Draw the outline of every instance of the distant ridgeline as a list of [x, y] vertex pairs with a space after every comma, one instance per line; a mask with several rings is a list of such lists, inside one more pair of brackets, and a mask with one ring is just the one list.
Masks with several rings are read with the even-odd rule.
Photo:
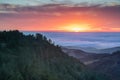
[[22, 33], [16, 30], [17, 31], [4, 31], [0, 32], [0, 80], [107, 80], [104, 75], [99, 74], [95, 74], [92, 72], [87, 70], [84, 65], [77, 60], [73, 58], [62, 52], [61, 48], [58, 46], [53, 44], [51, 40], [40, 34], [32, 35], [25, 35]]

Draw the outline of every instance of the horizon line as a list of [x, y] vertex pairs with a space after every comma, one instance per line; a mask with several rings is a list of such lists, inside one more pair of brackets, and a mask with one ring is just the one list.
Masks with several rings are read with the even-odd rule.
[[[58, 30], [60, 31], [56, 30], [19, 30], [17, 31], [24, 32], [61, 32], [74, 33], [87, 33], [85, 32], [92, 33], [120, 33], [120, 31], [81, 31], [77, 32], [71, 31], [66, 31]], [[18, 29], [13, 29], [15, 30], [0, 30], [1, 31], [13, 31]]]

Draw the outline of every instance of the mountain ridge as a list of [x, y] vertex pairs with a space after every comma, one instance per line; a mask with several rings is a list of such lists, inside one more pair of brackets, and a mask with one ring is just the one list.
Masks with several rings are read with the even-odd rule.
[[77, 46], [79, 47], [73, 46], [62, 46], [69, 49], [75, 49], [82, 50], [88, 53], [92, 53], [101, 54], [106, 54], [104, 53], [109, 54], [111, 54], [116, 51], [119, 51], [120, 50], [120, 46], [114, 47], [109, 48], [99, 49], [92, 47], [81, 47]]

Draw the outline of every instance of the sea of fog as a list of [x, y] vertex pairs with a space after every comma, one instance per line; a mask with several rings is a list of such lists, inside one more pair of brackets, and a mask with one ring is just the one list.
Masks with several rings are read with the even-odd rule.
[[52, 41], [56, 44], [60, 45], [61, 46], [71, 46], [86, 47], [92, 47], [100, 49], [107, 48], [116, 47], [120, 46], [120, 32], [78, 32], [80, 33], [76, 32], [78, 33], [72, 32], [31, 32], [27, 31], [23, 33], [27, 35], [30, 34], [40, 33], [44, 35], [48, 38], [52, 39]]

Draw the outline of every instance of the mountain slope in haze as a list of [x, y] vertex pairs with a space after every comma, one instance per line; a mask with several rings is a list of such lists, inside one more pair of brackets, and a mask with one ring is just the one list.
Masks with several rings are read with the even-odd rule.
[[111, 48], [101, 49], [100, 50], [99, 49], [100, 53], [108, 53], [112, 54], [113, 52], [120, 51], [120, 47], [115, 47]]
[[81, 62], [76, 59], [73, 58], [62, 52], [61, 48], [58, 46], [53, 44], [51, 40], [49, 40], [44, 36], [40, 35], [42, 34], [30, 35], [25, 35], [22, 33], [18, 31], [2, 31], [4, 32], [0, 32], [0, 80], [107, 80], [105, 76], [100, 74], [95, 74], [87, 69], [86, 68]]
[[63, 46], [64, 48], [71, 49], [75, 49], [85, 51], [83, 52], [93, 53], [99, 50], [93, 47], [86, 47], [74, 46]]
[[65, 46], [65, 48], [71, 49], [75, 49], [82, 50], [88, 53], [94, 53], [99, 54], [103, 54], [108, 53], [106, 54], [111, 54], [116, 51], [119, 51], [120, 49], [120, 47], [115, 47], [102, 49], [98, 49], [93, 47], [83, 47], [69, 46]]
[[102, 54], [88, 53], [81, 50], [73, 49], [62, 48], [64, 52], [68, 54], [70, 56], [72, 56], [77, 59], [84, 63], [88, 68], [100, 73], [104, 74], [108, 76], [109, 76], [110, 79], [115, 80], [120, 80], [120, 51], [113, 52], [112, 54]]
[[62, 48], [63, 52], [64, 52], [70, 56], [71, 56], [79, 60], [85, 64], [86, 65], [96, 62], [101, 59], [105, 57], [111, 55], [109, 54], [101, 54], [89, 53], [78, 49], [74, 49]]
[[117, 51], [115, 52], [110, 55], [100, 59], [99, 61], [93, 63], [88, 65], [91, 69], [95, 70], [95, 71], [103, 73], [107, 75], [113, 80], [120, 80], [120, 51]]

